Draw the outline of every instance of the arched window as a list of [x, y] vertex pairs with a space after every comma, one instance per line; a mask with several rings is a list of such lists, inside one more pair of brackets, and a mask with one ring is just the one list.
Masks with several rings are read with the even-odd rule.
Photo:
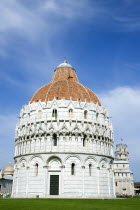
[[71, 175], [75, 175], [75, 163], [72, 163], [71, 166]]
[[55, 134], [53, 134], [53, 146], [57, 146], [57, 135]]
[[35, 176], [38, 176], [38, 163], [36, 163], [35, 166]]
[[69, 117], [71, 118], [73, 114], [73, 110], [71, 109], [69, 109]]
[[69, 81], [73, 81], [73, 76], [69, 76], [68, 79]]
[[87, 136], [85, 135], [84, 134], [83, 141], [83, 147], [87, 146], [86, 145], [86, 140]]
[[40, 109], [38, 112], [38, 119], [41, 119], [42, 117], [42, 111]]
[[106, 164], [104, 163], [102, 163], [102, 168], [106, 168]]
[[52, 114], [52, 118], [53, 116], [56, 120], [57, 118], [57, 110], [55, 109], [53, 109]]
[[85, 109], [84, 114], [84, 119], [87, 119], [87, 115], [88, 113]]
[[89, 164], [89, 176], [93, 175], [92, 174], [92, 164]]

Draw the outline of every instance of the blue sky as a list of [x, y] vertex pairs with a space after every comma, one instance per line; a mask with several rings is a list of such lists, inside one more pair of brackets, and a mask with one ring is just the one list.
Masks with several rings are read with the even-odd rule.
[[119, 139], [123, 138], [125, 143], [129, 145], [131, 168], [134, 173], [135, 181], [140, 181], [140, 152], [139, 154], [140, 142], [139, 132], [140, 124], [140, 69], [140, 4], [139, 0], [83, 0], [79, 1], [71, 0], [11, 0], [0, 0], [0, 7], [0, 96], [1, 100], [0, 107], [0, 158], [1, 162], [0, 167], [4, 167], [8, 163], [13, 161], [14, 147], [14, 131], [21, 107], [26, 104], [37, 89], [50, 81], [54, 70], [63, 60], [65, 56], [69, 63], [76, 69], [79, 80], [82, 84], [86, 85], [96, 93], [105, 107], [107, 107], [113, 122], [115, 143], [120, 143]]

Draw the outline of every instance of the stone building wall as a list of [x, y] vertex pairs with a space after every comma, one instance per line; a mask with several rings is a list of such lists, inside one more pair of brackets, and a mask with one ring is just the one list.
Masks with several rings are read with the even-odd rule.
[[134, 193], [134, 185], [133, 174], [130, 170], [129, 165], [129, 158], [128, 156], [129, 154], [127, 150], [127, 145], [125, 144], [120, 144], [116, 145], [115, 159], [113, 169], [114, 167], [114, 172], [115, 186], [115, 190], [116, 194], [122, 194], [133, 195]]
[[[112, 170], [111, 165], [112, 167], [112, 162], [109, 157], [104, 157], [93, 155], [86, 155], [82, 154], [78, 155], [70, 154], [55, 154], [54, 155], [50, 154], [35, 155], [31, 156], [26, 156], [23, 158], [17, 158], [16, 160], [14, 180], [13, 193], [13, 197], [35, 197], [38, 195], [41, 197], [50, 197], [50, 175], [59, 175], [59, 197], [92, 197], [99, 198], [103, 197], [105, 198], [110, 197], [114, 197], [114, 179]], [[74, 175], [72, 175], [71, 170], [72, 163], [75, 163], [75, 168]], [[38, 172], [36, 172], [36, 162], [38, 165]], [[89, 164], [91, 164], [91, 172], [89, 172]]]
[[[59, 175], [59, 195], [56, 197], [114, 197], [114, 182], [112, 166], [113, 162], [113, 132], [111, 122], [110, 124], [107, 110], [97, 104], [77, 101], [59, 100], [54, 99], [53, 101], [43, 102], [34, 102], [23, 107], [20, 114], [20, 120], [16, 127], [15, 150], [15, 165], [14, 174], [13, 197], [35, 197], [38, 195], [41, 197], [51, 197], [50, 192], [50, 179], [52, 175]], [[74, 164], [74, 174], [72, 174], [72, 164]]]
[[13, 180], [7, 179], [2, 178], [1, 180], [0, 178], [0, 194], [6, 195], [7, 194], [12, 194], [12, 188]]
[[[20, 121], [16, 129], [16, 135], [15, 156], [32, 153], [41, 152], [75, 152], [94, 153], [106, 155], [113, 156], [113, 135], [112, 126], [109, 122], [109, 118], [106, 109], [102, 108], [102, 107], [92, 103], [76, 102], [62, 100], [58, 101], [54, 99], [52, 102], [38, 102], [25, 106], [21, 111], [20, 117]], [[53, 134], [57, 134], [58, 145], [54, 147], [53, 144]], [[53, 116], [53, 110], [57, 110], [57, 117]], [[88, 111], [86, 117], [84, 117], [84, 111]], [[68, 112], [72, 109], [72, 113]], [[85, 145], [83, 148], [83, 140]]]

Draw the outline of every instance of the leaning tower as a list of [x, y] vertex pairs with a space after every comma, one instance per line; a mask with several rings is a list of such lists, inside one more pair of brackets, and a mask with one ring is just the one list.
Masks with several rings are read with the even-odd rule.
[[128, 149], [126, 144], [118, 144], [116, 145], [115, 160], [118, 161], [128, 161], [129, 160], [128, 156], [129, 154]]
[[112, 166], [113, 162], [113, 130], [109, 118], [107, 110], [102, 106], [97, 96], [87, 87], [79, 83], [75, 70], [66, 60], [54, 70], [54, 74], [52, 80], [49, 84], [43, 86], [33, 95], [29, 101], [21, 110], [20, 115], [20, 119], [16, 127], [15, 146], [15, 157], [13, 189], [12, 197], [43, 197], [86, 198], [110, 198], [114, 197], [114, 179]]
[[116, 194], [122, 194], [133, 195], [134, 193], [134, 185], [133, 174], [130, 170], [129, 165], [129, 155], [128, 148], [126, 144], [120, 144], [116, 145], [115, 159], [114, 164], [114, 172], [115, 184], [115, 188]]

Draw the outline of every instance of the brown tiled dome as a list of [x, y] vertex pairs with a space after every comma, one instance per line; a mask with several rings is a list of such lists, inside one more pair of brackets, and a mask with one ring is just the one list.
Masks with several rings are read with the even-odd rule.
[[89, 102], [98, 103], [98, 105], [102, 105], [101, 104], [99, 100], [95, 94], [89, 89], [83, 85], [78, 82], [77, 76], [75, 70], [71, 67], [72, 66], [65, 61], [63, 62], [65, 63], [60, 64], [56, 70], [55, 69], [54, 75], [52, 79], [51, 83], [48, 84], [40, 88], [33, 96], [30, 100], [29, 103], [31, 103], [39, 101], [50, 101], [54, 99], [55, 98], [58, 100], [64, 99], [67, 100], [79, 101], [86, 102], [84, 101]]

